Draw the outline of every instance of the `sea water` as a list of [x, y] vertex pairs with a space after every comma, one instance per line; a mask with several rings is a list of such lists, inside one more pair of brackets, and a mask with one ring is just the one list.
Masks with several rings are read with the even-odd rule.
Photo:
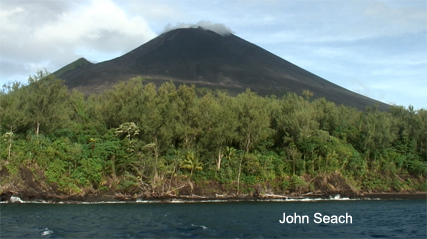
[[[426, 238], [426, 200], [309, 200], [305, 201], [247, 202], [163, 203], [116, 203], [78, 204], [42, 204], [38, 203], [10, 204], [1, 204], [0, 238], [166, 238], [170, 237], [177, 238], [376, 238], [380, 237], [389, 238]], [[345, 216], [350, 216], [351, 220], [344, 221]], [[298, 216], [307, 220], [299, 220]]]

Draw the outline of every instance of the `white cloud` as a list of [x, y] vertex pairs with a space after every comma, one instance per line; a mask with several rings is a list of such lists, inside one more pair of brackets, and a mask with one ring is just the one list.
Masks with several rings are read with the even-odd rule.
[[[91, 59], [91, 55], [81, 55], [81, 49], [91, 49], [94, 56], [98, 54], [110, 55], [112, 51], [119, 55], [135, 48], [156, 36], [142, 16], [131, 16], [111, 0], [92, 0], [90, 1], [74, 1], [70, 3], [63, 1], [16, 1], [12, 3], [2, 4], [0, 11], [0, 24], [1, 38], [0, 50], [2, 54], [0, 60], [0, 72], [4, 71], [3, 66], [13, 64], [16, 75], [24, 74], [29, 75], [35, 73], [34, 68], [46, 68], [50, 71], [54, 71], [80, 57], [85, 57], [89, 60], [95, 61], [100, 59]], [[3, 83], [8, 77], [2, 74]]]
[[93, 0], [90, 5], [80, 7], [74, 11], [69, 12], [63, 15], [60, 20], [52, 24], [46, 25], [37, 31], [34, 36], [36, 40], [42, 41], [75, 44], [76, 42], [80, 44], [91, 44], [95, 49], [104, 50], [115, 50], [120, 49], [131, 43], [139, 43], [147, 41], [155, 36], [154, 32], [150, 29], [147, 23], [143, 18], [138, 16], [134, 17], [128, 17], [124, 11], [111, 1], [101, 0]]
[[163, 31], [166, 32], [176, 29], [183, 28], [194, 28], [201, 27], [205, 29], [210, 30], [217, 33], [218, 34], [224, 36], [232, 34], [232, 30], [223, 24], [217, 23], [212, 23], [209, 21], [200, 21], [195, 24], [191, 24], [179, 23], [175, 25], [168, 24]]

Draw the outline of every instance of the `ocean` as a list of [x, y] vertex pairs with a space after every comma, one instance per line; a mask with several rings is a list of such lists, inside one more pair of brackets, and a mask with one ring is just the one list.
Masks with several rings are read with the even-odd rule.
[[264, 202], [210, 202], [188, 203], [150, 203], [146, 202], [128, 203], [47, 204], [43, 203], [0, 204], [1, 214], [0, 238], [380, 238], [427, 238], [426, 200], [292, 200], [290, 201]]

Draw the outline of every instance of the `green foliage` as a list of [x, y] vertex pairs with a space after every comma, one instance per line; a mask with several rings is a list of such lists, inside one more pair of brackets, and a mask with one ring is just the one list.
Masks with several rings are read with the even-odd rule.
[[120, 190], [124, 190], [125, 191], [133, 188], [137, 186], [138, 186], [138, 178], [133, 175], [129, 173], [126, 173], [123, 178], [118, 185], [118, 189]]
[[0, 163], [16, 178], [19, 174], [20, 167], [35, 165], [45, 174], [48, 182], [63, 192], [80, 192], [84, 189], [107, 191], [111, 189], [127, 190], [171, 190], [170, 185], [185, 180], [201, 183], [208, 181], [220, 182], [227, 188], [237, 189], [237, 193], [251, 190], [255, 184], [299, 192], [313, 189], [313, 185], [303, 181], [302, 176], [314, 177], [339, 173], [361, 190], [425, 190], [427, 173], [426, 143], [427, 133], [427, 110], [392, 106], [388, 112], [382, 112], [372, 106], [363, 111], [329, 102], [322, 98], [313, 100], [310, 91], [304, 91], [303, 96], [292, 93], [279, 97], [262, 97], [249, 90], [234, 97], [219, 91], [199, 90], [192, 86], [181, 85], [178, 89], [170, 82], [157, 87], [151, 83], [145, 84], [140, 77], [122, 82], [101, 94], [87, 97], [76, 90], [69, 92], [63, 82], [52, 75], [42, 71], [30, 77], [28, 86], [17, 83], [5, 85], [0, 93], [0, 126], [1, 144]]
[[242, 182], [248, 185], [254, 185], [259, 182], [259, 177], [258, 177], [254, 175], [246, 175], [242, 177]]
[[190, 171], [190, 175], [192, 176], [194, 170], [201, 170], [203, 169], [203, 165], [200, 161], [199, 163], [199, 157], [192, 151], [187, 151], [182, 157], [182, 159], [179, 166], [180, 166], [181, 169], [186, 169]]
[[76, 193], [80, 191], [79, 187], [75, 184], [76, 182], [66, 174], [66, 170], [67, 166], [66, 162], [63, 161], [59, 159], [55, 159], [49, 164], [47, 169], [45, 172], [45, 174], [49, 183], [56, 185], [59, 189], [60, 191], [70, 193]]
[[427, 174], [427, 164], [418, 160], [413, 160], [415, 161], [410, 161], [408, 164], [409, 172], [416, 175], [420, 177], [424, 176], [424, 178]]
[[29, 85], [23, 88], [24, 94], [21, 100], [23, 101], [21, 110], [22, 110], [26, 113], [24, 116], [28, 126], [34, 126], [37, 136], [41, 130], [47, 133], [53, 129], [54, 129], [66, 126], [68, 120], [71, 112], [68, 104], [67, 104], [69, 97], [66, 86], [64, 85], [62, 80], [55, 78], [55, 76], [45, 71], [40, 71], [35, 75], [30, 77], [28, 81]]
[[134, 123], [132, 122], [122, 123], [116, 130], [115, 133], [116, 136], [120, 137], [123, 135], [130, 140], [131, 140], [131, 137], [134, 137], [138, 135], [140, 131], [139, 127]]
[[87, 185], [93, 185], [97, 186], [100, 183], [102, 174], [102, 170], [104, 165], [102, 160], [98, 158], [85, 158], [80, 161], [80, 165], [77, 169], [76, 171], [81, 174], [80, 182], [85, 182], [82, 184]]
[[253, 149], [255, 145], [259, 144], [267, 140], [269, 136], [274, 132], [270, 127], [270, 113], [267, 99], [257, 96], [256, 93], [247, 90], [246, 92], [239, 94], [236, 98], [236, 102], [234, 108], [237, 113], [238, 120], [239, 124], [237, 130], [238, 135], [237, 140], [240, 145], [240, 149], [244, 150], [247, 153]]
[[290, 184], [293, 191], [300, 193], [306, 189], [307, 185], [307, 184], [300, 176], [294, 175], [292, 176], [291, 177]]

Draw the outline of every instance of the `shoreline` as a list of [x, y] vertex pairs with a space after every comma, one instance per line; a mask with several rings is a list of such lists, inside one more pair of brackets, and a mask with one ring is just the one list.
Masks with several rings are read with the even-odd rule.
[[427, 192], [423, 192], [407, 193], [401, 193], [387, 192], [383, 192], [381, 193], [364, 193], [360, 195], [363, 197], [373, 198], [388, 199], [423, 199], [427, 200]]
[[242, 195], [207, 196], [193, 195], [170, 196], [156, 197], [141, 197], [118, 194], [116, 195], [91, 195], [51, 196], [40, 198], [34, 198], [26, 200], [22, 200], [18, 195], [12, 195], [5, 200], [6, 198], [2, 196], [1, 204], [31, 203], [58, 204], [102, 204], [125, 203], [182, 203], [233, 202], [284, 202], [307, 201], [333, 201], [362, 200], [427, 200], [427, 192], [404, 193], [388, 192], [383, 192], [381, 193], [363, 193], [354, 197], [343, 197], [339, 194], [333, 195], [305, 194], [301, 195], [261, 195], [256, 197], [248, 194]]

